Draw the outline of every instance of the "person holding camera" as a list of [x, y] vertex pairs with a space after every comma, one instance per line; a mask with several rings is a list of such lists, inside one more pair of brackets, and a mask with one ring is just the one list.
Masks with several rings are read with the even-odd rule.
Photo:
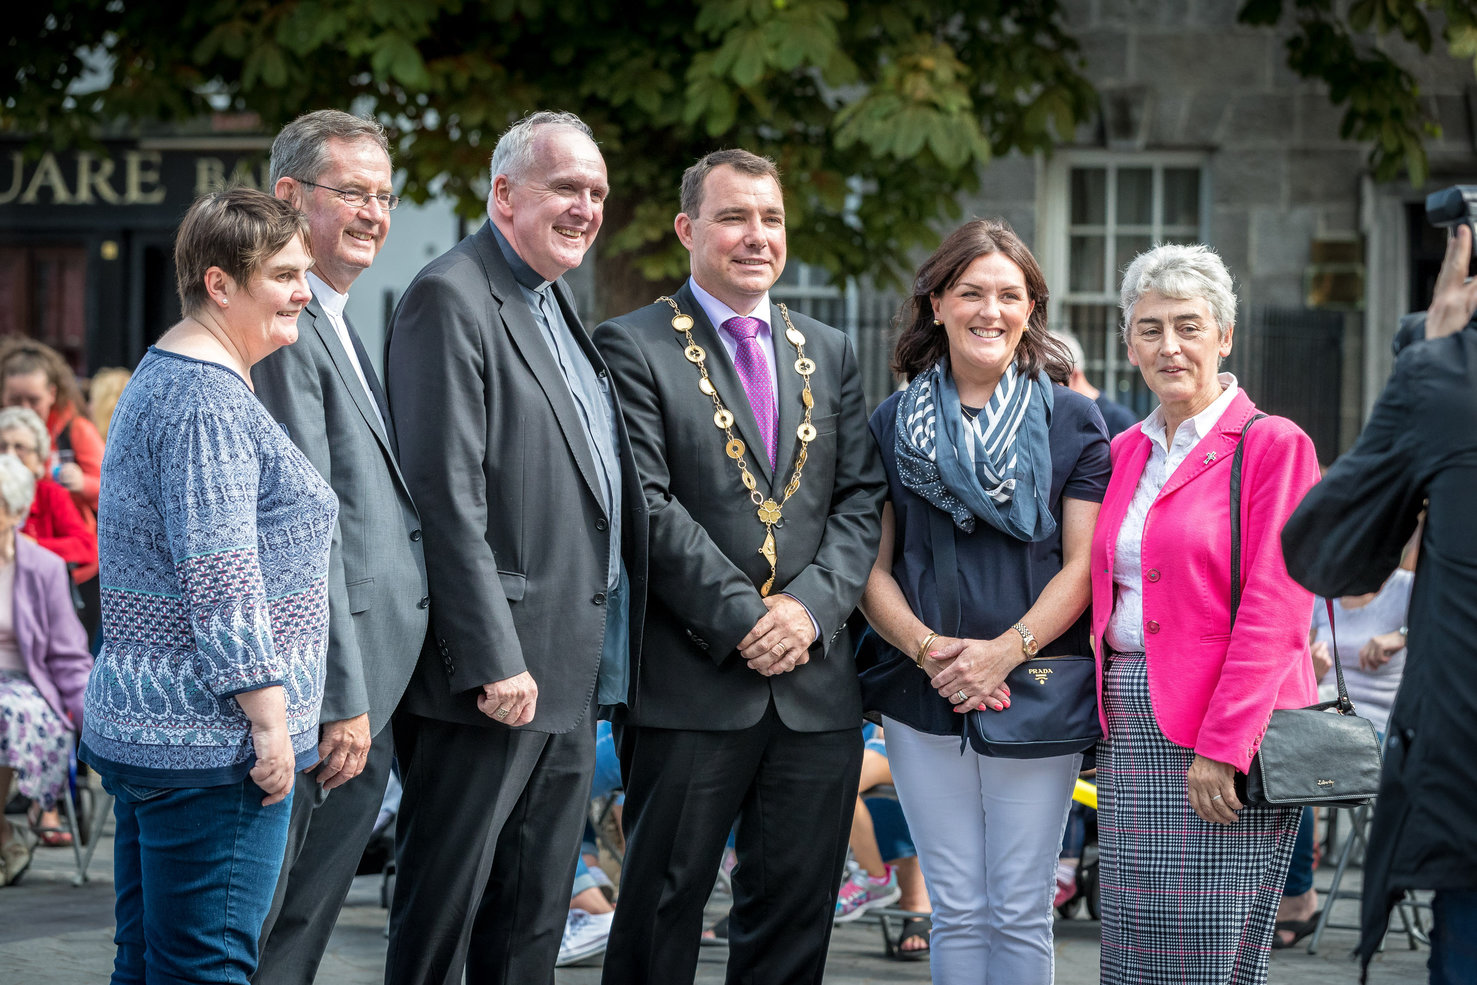
[[1384, 766], [1364, 870], [1361, 958], [1366, 967], [1385, 934], [1390, 909], [1407, 889], [1435, 889], [1430, 983], [1477, 983], [1477, 852], [1473, 851], [1472, 819], [1477, 816], [1477, 760], [1472, 757], [1472, 723], [1477, 716], [1477, 517], [1473, 508], [1477, 474], [1477, 282], [1466, 278], [1473, 238], [1469, 211], [1450, 241], [1424, 325], [1425, 340], [1407, 343], [1356, 444], [1304, 498], [1282, 531], [1288, 572], [1301, 584], [1328, 598], [1376, 591], [1398, 563], [1424, 504], [1429, 504], [1410, 605], [1404, 679], [1390, 716]]

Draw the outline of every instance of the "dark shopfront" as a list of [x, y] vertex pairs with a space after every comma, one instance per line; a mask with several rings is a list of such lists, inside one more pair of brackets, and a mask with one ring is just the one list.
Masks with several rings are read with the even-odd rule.
[[263, 187], [269, 139], [205, 137], [120, 142], [108, 141], [99, 149], [27, 154], [25, 141], [0, 139], [0, 335], [22, 334], [38, 338], [62, 352], [80, 374], [89, 374], [102, 366], [134, 366], [148, 345], [179, 317], [172, 257], [175, 229], [196, 196], [231, 182]]

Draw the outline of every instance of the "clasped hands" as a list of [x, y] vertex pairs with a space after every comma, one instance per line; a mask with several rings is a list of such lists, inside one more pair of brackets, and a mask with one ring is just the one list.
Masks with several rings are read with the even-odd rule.
[[738, 644], [738, 652], [751, 669], [764, 676], [774, 676], [789, 672], [809, 661], [809, 648], [817, 637], [810, 614], [801, 602], [789, 595], [777, 594], [761, 598], [767, 610]]
[[930, 644], [930, 653], [924, 656], [922, 667], [929, 675], [931, 684], [952, 706], [957, 715], [973, 710], [1004, 710], [1010, 706], [1010, 690], [1005, 681], [1007, 674], [1020, 662], [1022, 655], [1019, 637], [1013, 630], [993, 640], [968, 639], [940, 637]]

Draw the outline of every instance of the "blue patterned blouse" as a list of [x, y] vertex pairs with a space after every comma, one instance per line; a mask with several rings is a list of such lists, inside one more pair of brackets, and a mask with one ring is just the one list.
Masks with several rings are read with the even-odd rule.
[[104, 775], [150, 787], [212, 786], [241, 781], [255, 761], [248, 719], [233, 695], [278, 684], [285, 689], [287, 720], [300, 770], [315, 761], [328, 627], [326, 576], [338, 501], [330, 488], [237, 374], [220, 365], [150, 348], [115, 408], [103, 463], [98, 531], [104, 645], [86, 688], [82, 758]]

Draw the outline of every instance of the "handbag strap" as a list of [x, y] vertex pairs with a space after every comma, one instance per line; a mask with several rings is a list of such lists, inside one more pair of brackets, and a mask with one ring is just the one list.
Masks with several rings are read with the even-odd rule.
[[[1242, 429], [1233, 458], [1230, 480], [1231, 590], [1230, 625], [1234, 627], [1242, 593], [1241, 570], [1241, 483], [1243, 454], [1247, 432], [1256, 421], [1268, 415], [1258, 413], [1249, 418]], [[1353, 714], [1354, 708], [1348, 696], [1337, 647], [1332, 600], [1326, 598], [1338, 695], [1337, 708], [1341, 714]]]
[[934, 563], [933, 567], [938, 595], [941, 618], [940, 630], [949, 636], [957, 636], [962, 622], [962, 609], [960, 598], [954, 525], [950, 516], [943, 511], [929, 506], [928, 510], [931, 546], [933, 550]]

